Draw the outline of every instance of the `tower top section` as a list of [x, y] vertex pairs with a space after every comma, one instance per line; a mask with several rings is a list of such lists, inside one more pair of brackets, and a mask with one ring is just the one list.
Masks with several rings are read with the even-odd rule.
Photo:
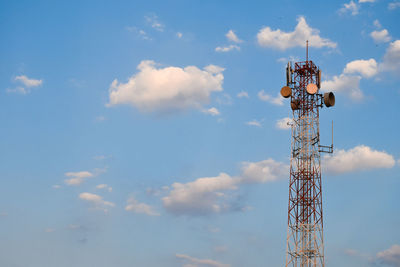
[[335, 105], [335, 95], [331, 92], [322, 94], [320, 93], [321, 85], [321, 70], [316, 66], [312, 60], [309, 60], [308, 51], [308, 39], [306, 45], [306, 61], [295, 62], [293, 67], [291, 62], [289, 61], [286, 68], [286, 86], [282, 87], [281, 94], [284, 98], [291, 98], [291, 106], [293, 111], [300, 108], [300, 104], [305, 102], [309, 97], [314, 96], [316, 97], [311, 101], [316, 101], [318, 107], [331, 107]]

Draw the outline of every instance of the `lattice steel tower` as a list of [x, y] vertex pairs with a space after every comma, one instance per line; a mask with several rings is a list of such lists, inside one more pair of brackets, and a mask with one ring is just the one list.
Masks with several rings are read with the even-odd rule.
[[321, 72], [317, 66], [308, 58], [308, 41], [306, 61], [294, 63], [294, 70], [290, 61], [286, 70], [288, 84], [281, 89], [282, 96], [290, 99], [293, 116], [291, 128], [291, 157], [289, 187], [288, 221], [287, 240], [286, 266], [307, 267], [324, 266], [323, 212], [322, 206], [321, 161], [320, 152], [333, 153], [333, 141], [331, 146], [321, 146], [319, 130], [319, 109], [324, 106], [329, 107], [334, 106], [335, 98], [332, 92], [323, 94], [319, 93], [320, 86]]

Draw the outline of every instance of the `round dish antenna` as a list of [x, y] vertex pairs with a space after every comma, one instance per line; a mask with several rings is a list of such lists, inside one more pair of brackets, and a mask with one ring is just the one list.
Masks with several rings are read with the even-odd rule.
[[292, 92], [291, 88], [289, 86], [286, 86], [282, 87], [282, 88], [280, 92], [283, 97], [286, 98], [290, 97]]
[[314, 95], [316, 92], [317, 94], [318, 88], [316, 84], [311, 83], [307, 85], [306, 90], [308, 94]]
[[291, 104], [291, 108], [294, 112], [294, 110], [298, 110], [300, 107], [300, 101], [297, 99], [296, 99], [292, 101]]

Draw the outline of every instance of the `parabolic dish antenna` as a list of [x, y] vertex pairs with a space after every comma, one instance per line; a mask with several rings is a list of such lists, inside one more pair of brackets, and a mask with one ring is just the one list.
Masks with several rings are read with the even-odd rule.
[[287, 98], [291, 96], [292, 91], [290, 87], [289, 86], [286, 86], [282, 87], [281, 91], [281, 95], [285, 98]]
[[316, 85], [312, 83], [311, 83], [307, 85], [306, 90], [308, 94], [315, 95], [313, 94], [317, 93], [318, 89], [317, 85]]

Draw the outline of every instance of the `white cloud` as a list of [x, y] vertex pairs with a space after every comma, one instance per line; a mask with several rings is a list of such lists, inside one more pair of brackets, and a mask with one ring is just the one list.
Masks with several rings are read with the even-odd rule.
[[160, 214], [155, 211], [153, 207], [147, 204], [143, 203], [141, 203], [134, 198], [135, 197], [131, 197], [127, 200], [127, 204], [125, 208], [126, 211], [130, 211], [136, 213], [145, 214], [149, 216], [160, 216]]
[[103, 200], [103, 199], [101, 196], [94, 194], [86, 192], [79, 194], [79, 198], [86, 201], [90, 203], [94, 206], [95, 209], [99, 209], [105, 211], [103, 212], [108, 212], [108, 207], [114, 207], [115, 205], [114, 203], [107, 201]]
[[237, 96], [239, 98], [249, 98], [249, 96], [247, 92], [246, 91], [242, 91], [238, 93]]
[[111, 187], [106, 184], [100, 184], [96, 186], [96, 189], [103, 189], [109, 191], [107, 192], [112, 192], [112, 187]]
[[147, 33], [147, 32], [142, 29], [139, 29], [133, 26], [129, 26], [125, 27], [127, 31], [134, 33], [136, 33], [141, 39], [146, 40], [152, 40], [152, 39]]
[[356, 15], [360, 12], [359, 11], [360, 6], [353, 1], [351, 0], [348, 4], [345, 3], [341, 9], [339, 9], [339, 13], [345, 14], [343, 13], [351, 12], [351, 15]]
[[[218, 52], [229, 52], [235, 50], [240, 51], [240, 47], [238, 45], [230, 44], [232, 45], [224, 46], [219, 46], [215, 48], [215, 51]], [[227, 34], [225, 35], [228, 40], [235, 43], [240, 43], [244, 41], [240, 40], [234, 32], [233, 30], [229, 30]]]
[[372, 3], [376, 1], [377, 0], [359, 0], [359, 3], [368, 3], [366, 2]]
[[247, 122], [246, 121], [246, 125], [260, 127], [262, 127], [261, 122], [255, 119]]
[[200, 259], [192, 257], [188, 255], [182, 254], [176, 254], [176, 258], [181, 259], [187, 262], [187, 263], [182, 266], [185, 267], [230, 267], [230, 265], [221, 263], [214, 260], [208, 259]]
[[216, 116], [220, 115], [220, 113], [218, 109], [214, 107], [210, 107], [212, 108], [202, 110], [203, 113], [208, 114], [212, 116]]
[[172, 183], [172, 188], [168, 195], [162, 198], [163, 204], [168, 211], [177, 215], [183, 214], [192, 215], [203, 215], [217, 213], [228, 210], [230, 206], [224, 205], [221, 200], [226, 196], [222, 191], [237, 189], [237, 181], [226, 173], [221, 173], [215, 177], [209, 177], [199, 178], [194, 181], [185, 184], [179, 183]]
[[243, 41], [239, 39], [233, 30], [229, 30], [227, 34], [225, 35], [229, 41], [236, 42], [234, 43], [239, 43], [243, 42]]
[[391, 38], [388, 31], [385, 29], [383, 29], [379, 31], [372, 31], [370, 35], [376, 43], [383, 43], [388, 42], [392, 39]]
[[342, 93], [354, 100], [359, 100], [363, 99], [364, 95], [360, 88], [360, 82], [362, 78], [369, 78], [373, 77], [377, 75], [382, 68], [383, 70], [382, 64], [378, 64], [375, 59], [372, 58], [367, 60], [355, 60], [347, 63], [343, 71], [340, 75], [334, 76], [329, 80], [322, 81], [321, 86], [321, 90], [324, 92], [332, 91], [338, 93]]
[[309, 47], [323, 48], [322, 47], [336, 48], [337, 44], [328, 39], [322, 38], [319, 35], [319, 30], [310, 27], [307, 23], [304, 17], [297, 18], [298, 24], [293, 32], [286, 32], [279, 30], [273, 30], [269, 27], [265, 27], [261, 29], [257, 35], [258, 44], [263, 47], [269, 47], [276, 48], [281, 50], [285, 50], [289, 48], [300, 46], [305, 48], [307, 39], [309, 42]]
[[400, 7], [400, 2], [392, 2], [388, 4], [388, 9], [390, 10], [394, 10]]
[[9, 88], [6, 89], [6, 92], [11, 93], [29, 94], [31, 92], [31, 88], [34, 88], [42, 85], [43, 84], [43, 80], [31, 79], [24, 75], [19, 75], [21, 76], [16, 76], [14, 79], [15, 82], [22, 84], [22, 86], [18, 86], [14, 88], [11, 89]]
[[280, 162], [278, 162], [272, 159], [268, 159], [263, 161], [255, 162], [242, 162], [242, 166], [241, 170], [242, 172], [240, 180], [241, 183], [262, 183], [274, 181], [285, 178], [289, 175], [289, 166]]
[[46, 233], [50, 233], [55, 232], [55, 229], [53, 228], [46, 228], [45, 231]]
[[321, 90], [325, 92], [331, 91], [341, 93], [348, 95], [351, 99], [356, 100], [361, 100], [364, 96], [359, 86], [359, 85], [361, 78], [360, 76], [350, 76], [343, 74], [338, 75], [340, 76], [335, 76], [330, 80], [323, 81], [321, 84]]
[[71, 185], [76, 186], [82, 184], [87, 178], [91, 178], [94, 177], [94, 174], [88, 171], [83, 171], [79, 172], [69, 172], [65, 173], [65, 176], [70, 178], [63, 181], [68, 185]]
[[396, 244], [393, 245], [393, 246], [386, 250], [377, 253], [377, 259], [381, 262], [389, 266], [399, 267], [400, 265], [400, 245]]
[[390, 44], [386, 51], [384, 56], [383, 61], [380, 65], [380, 68], [385, 71], [391, 71], [395, 72], [400, 73], [400, 40], [396, 40], [396, 41], [390, 43]]
[[176, 215], [185, 215], [194, 216], [216, 214], [232, 211], [245, 211], [247, 207], [239, 207], [234, 198], [232, 192], [238, 189], [240, 185], [246, 184], [263, 183], [275, 181], [283, 178], [287, 176], [289, 172], [289, 167], [281, 162], [277, 162], [272, 159], [269, 159], [257, 162], [241, 162], [241, 173], [238, 177], [233, 177], [225, 173], [221, 173], [215, 177], [207, 177], [199, 178], [193, 181], [184, 184], [180, 183], [173, 183], [170, 190], [166, 196], [162, 198], [164, 208], [169, 212]]
[[102, 115], [98, 116], [95, 118], [96, 123], [97, 122], [102, 122], [106, 120], [106, 117], [104, 116], [100, 116]]
[[368, 60], [355, 60], [348, 63], [347, 63], [343, 73], [348, 74], [360, 73], [363, 77], [369, 78], [375, 76], [378, 72], [378, 65], [374, 58], [372, 58]]
[[25, 86], [30, 88], [31, 87], [36, 87], [42, 85], [43, 81], [41, 80], [31, 79], [24, 75], [20, 75], [15, 77], [15, 81], [19, 81], [20, 82]]
[[222, 85], [224, 77], [222, 73], [224, 69], [218, 66], [210, 65], [201, 70], [195, 66], [188, 66], [184, 68], [174, 67], [157, 68], [155, 62], [150, 60], [144, 60], [138, 66], [138, 73], [130, 77], [127, 83], [119, 83], [117, 79], [113, 81], [109, 89], [110, 106], [121, 104], [131, 104], [139, 110], [145, 112], [173, 111], [191, 109], [202, 109], [202, 106], [209, 103], [211, 92], [218, 92], [223, 90]]
[[181, 32], [177, 32], [176, 35], [178, 38], [182, 38], [183, 34]]
[[382, 26], [378, 19], [376, 19], [376, 21], [375, 19], [373, 23], [374, 25], [374, 26], [378, 28], [378, 29], [382, 27]]
[[262, 90], [258, 92], [258, 96], [260, 100], [271, 103], [272, 104], [281, 106], [282, 104], [283, 106], [283, 98], [280, 94], [279, 91], [276, 97], [272, 97], [271, 95], [265, 93], [264, 90]]
[[24, 95], [28, 94], [32, 91], [29, 89], [27, 89], [23, 87], [19, 86], [18, 86], [14, 88], [7, 88], [6, 91], [8, 93], [18, 93]]
[[157, 16], [153, 14], [154, 15], [146, 16], [145, 15], [145, 19], [148, 24], [154, 29], [158, 31], [163, 32], [165, 26], [161, 23], [158, 21], [158, 17]]
[[288, 117], [287, 117], [277, 120], [276, 125], [277, 128], [283, 130], [287, 130], [291, 129], [292, 119]]
[[53, 185], [52, 187], [55, 189], [60, 189], [62, 187], [59, 185]]
[[284, 63], [285, 65], [289, 62], [287, 61], [296, 62], [301, 61], [299, 57], [294, 56], [291, 56], [287, 57], [282, 57], [277, 59], [277, 62]]
[[144, 30], [140, 29], [138, 32], [139, 36], [144, 40], [152, 40], [152, 39]]
[[240, 47], [236, 45], [231, 45], [227, 46], [222, 46], [222, 47], [220, 46], [216, 47], [215, 50], [217, 52], [228, 52], [234, 50], [235, 50], [239, 51], [240, 49]]
[[383, 151], [374, 150], [369, 147], [364, 145], [360, 145], [348, 150], [336, 150], [332, 156], [328, 155], [324, 155], [322, 166], [324, 170], [328, 173], [334, 174], [338, 174], [359, 171], [364, 170], [368, 170], [382, 168], [391, 168], [395, 165], [395, 161], [393, 156]]

